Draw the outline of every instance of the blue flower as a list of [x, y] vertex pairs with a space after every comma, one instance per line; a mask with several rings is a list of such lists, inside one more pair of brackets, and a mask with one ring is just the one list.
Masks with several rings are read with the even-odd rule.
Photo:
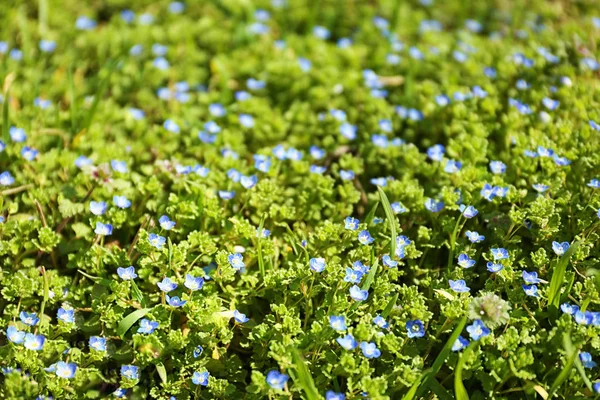
[[105, 352], [106, 350], [106, 339], [102, 337], [96, 336], [91, 336], [89, 340], [89, 347], [97, 351], [101, 352]]
[[252, 95], [246, 91], [242, 90], [235, 92], [235, 97], [237, 102], [245, 101], [253, 97], [252, 96]]
[[80, 168], [81, 169], [92, 164], [92, 160], [82, 155], [77, 158], [74, 163], [76, 167]]
[[253, 78], [249, 78], [246, 82], [246, 86], [251, 90], [260, 90], [265, 88], [266, 86], [266, 82], [261, 80], [258, 80]]
[[537, 183], [532, 185], [533, 189], [540, 193], [544, 193], [546, 191], [550, 188], [548, 185], [540, 184], [541, 183]]
[[344, 336], [336, 339], [336, 340], [340, 346], [347, 350], [354, 350], [358, 345], [357, 341], [354, 338], [351, 334], [347, 334]]
[[102, 215], [106, 212], [107, 206], [106, 202], [101, 201], [99, 202], [94, 201], [90, 201], [89, 208], [91, 213], [98, 216]]
[[25, 348], [32, 350], [38, 351], [42, 351], [45, 341], [45, 337], [42, 335], [37, 335], [30, 333], [25, 334], [24, 343]]
[[137, 333], [146, 334], [150, 334], [154, 332], [158, 327], [159, 326], [159, 322], [149, 320], [145, 318], [140, 321], [140, 325], [137, 331]]
[[151, 245], [157, 249], [160, 250], [162, 249], [166, 242], [166, 238], [162, 236], [152, 233], [151, 232], [148, 236], [148, 240], [150, 244]]
[[478, 232], [474, 231], [466, 231], [466, 233], [465, 233], [468, 239], [473, 243], [479, 243], [485, 239], [485, 236], [479, 234]]
[[383, 177], [379, 177], [381, 178], [373, 178], [370, 180], [371, 184], [378, 186], [385, 187], [387, 186], [387, 178]]
[[427, 154], [428, 158], [434, 161], [441, 161], [445, 153], [445, 148], [444, 146], [440, 144], [435, 144], [437, 145], [432, 146], [427, 149]]
[[18, 128], [14, 126], [11, 126], [9, 130], [9, 134], [13, 142], [23, 142], [25, 141], [27, 137], [23, 128]]
[[344, 221], [345, 223], [345, 229], [354, 231], [358, 229], [359, 222], [361, 222], [357, 219], [352, 217], [346, 217]]
[[487, 182], [481, 190], [480, 193], [483, 198], [489, 201], [491, 201], [496, 197], [495, 188], [489, 184]]
[[56, 41], [41, 39], [38, 44], [40, 50], [45, 53], [53, 53], [56, 48]]
[[339, 171], [340, 177], [343, 180], [350, 180], [354, 179], [355, 175], [355, 173], [351, 170], [343, 170], [343, 169]]
[[157, 285], [160, 289], [162, 291], [166, 293], [168, 293], [176, 289], [178, 285], [178, 284], [170, 280], [170, 278], [166, 277], [161, 280], [163, 281], [157, 283]]
[[426, 209], [430, 211], [435, 213], [439, 212], [443, 209], [445, 205], [443, 201], [437, 201], [431, 198], [427, 198], [424, 204]]
[[373, 323], [377, 326], [383, 329], [387, 329], [389, 327], [389, 323], [380, 315], [378, 315], [373, 319]]
[[326, 393], [326, 400], [345, 400], [346, 398], [346, 396], [342, 393], [335, 392], [331, 390], [328, 390]]
[[453, 174], [456, 173], [460, 171], [462, 167], [462, 163], [459, 161], [452, 160], [448, 160], [443, 170], [447, 173]]
[[371, 244], [374, 240], [370, 234], [368, 230], [362, 230], [358, 235], [358, 240], [361, 244], [366, 245], [367, 245]]
[[356, 139], [357, 132], [357, 128], [356, 126], [349, 123], [342, 123], [340, 126], [339, 131], [340, 129], [340, 134], [345, 138], [349, 140], [353, 140]]
[[63, 307], [59, 308], [57, 312], [57, 319], [65, 323], [73, 323], [74, 321], [74, 310], [71, 308], [67, 308]]
[[490, 161], [489, 166], [490, 169], [492, 173], [497, 174], [504, 174], [506, 170], [507, 166], [503, 162], [499, 161]]
[[138, 21], [140, 25], [151, 25], [154, 21], [154, 17], [153, 15], [148, 13], [144, 13], [139, 16]]
[[181, 299], [177, 296], [170, 297], [169, 295], [166, 295], [166, 300], [169, 305], [173, 307], [180, 307], [186, 304], [187, 301]]
[[[163, 57], [158, 57], [153, 60], [153, 61], [152, 65], [159, 70], [163, 71], [167, 70], [170, 66], [170, 65], [167, 59]], [[170, 120], [166, 120], [165, 123], [164, 128], [173, 133], [179, 133], [179, 128], [176, 123], [175, 125], [169, 124], [168, 128], [167, 126], [167, 121], [171, 121]]]
[[232, 199], [235, 195], [235, 191], [227, 191], [219, 190], [218, 193], [219, 197], [224, 200], [228, 200]]
[[524, 291], [527, 296], [537, 297], [538, 295], [538, 290], [536, 285], [528, 285], [522, 284], [522, 287]]
[[459, 351], [463, 349], [469, 345], [469, 340], [464, 338], [462, 335], [459, 335], [459, 336], [454, 343], [451, 349], [454, 352]]
[[127, 9], [120, 11], [120, 16], [123, 21], [129, 24], [130, 23], [135, 19], [135, 13], [131, 10]]
[[560, 307], [564, 314], [565, 313], [570, 315], [574, 315], [579, 311], [579, 307], [577, 305], [573, 305], [569, 303], [562, 303]]
[[402, 247], [403, 248], [409, 246], [412, 242], [408, 237], [404, 235], [401, 235], [396, 237], [396, 243], [398, 247]]
[[244, 263], [242, 254], [238, 253], [228, 254], [228, 261], [230, 264], [236, 271], [241, 272], [245, 272], [245, 263]]
[[30, 313], [23, 311], [21, 311], [19, 315], [20, 320], [26, 325], [30, 326], [34, 326], [38, 324], [40, 320], [39, 319], [36, 313]]
[[96, 222], [95, 231], [96, 234], [104, 236], [107, 236], [112, 234], [113, 228], [111, 224], [105, 224], [101, 222]]
[[570, 248], [570, 244], [567, 242], [563, 242], [561, 243], [554, 241], [552, 243], [552, 248], [556, 255], [560, 256], [564, 255], [566, 251]]
[[172, 14], [181, 14], [185, 9], [185, 4], [179, 1], [174, 1], [170, 3], [168, 7], [168, 11]]
[[[437, 105], [441, 107], [446, 107], [449, 103], [450, 105], [450, 99], [447, 95], [441, 94], [443, 95], [439, 95], [435, 96], [435, 101]], [[432, 159], [434, 158], [429, 157]]]
[[494, 263], [490, 261], [490, 262], [487, 263], [486, 266], [489, 272], [494, 273], [498, 272], [504, 268], [504, 266], [500, 263]]
[[24, 146], [21, 151], [21, 155], [27, 160], [29, 161], [33, 161], [37, 156], [39, 152], [36, 149], [28, 147], [29, 146]]
[[600, 189], [600, 180], [598, 179], [592, 179], [587, 185], [587, 186], [592, 188], [595, 189]]
[[203, 352], [203, 347], [200, 345], [199, 345], [195, 347], [193, 353], [194, 358], [198, 358]]
[[313, 29], [313, 35], [320, 39], [326, 40], [330, 38], [330, 33], [328, 29], [322, 26], [315, 26]]
[[258, 170], [265, 173], [268, 173], [270, 169], [271, 165], [271, 157], [255, 154], [253, 157], [255, 161], [255, 163], [254, 167]]
[[390, 254], [386, 254], [382, 257], [382, 261], [385, 266], [392, 268], [397, 267], [398, 263], [398, 262], [393, 260], [389, 255]]
[[368, 272], [370, 267], [363, 265], [361, 261], [355, 261], [353, 264], [353, 268], [354, 270], [359, 272], [362, 274], [364, 274]]
[[5, 186], [9, 186], [13, 184], [15, 180], [10, 173], [11, 172], [6, 171], [1, 173], [0, 174], [0, 185]]
[[249, 319], [245, 314], [241, 313], [236, 309], [233, 313], [234, 319], [236, 323], [244, 323], [248, 321]]
[[4, 141], [0, 140], [0, 153], [4, 151], [6, 147], [6, 143], [5, 145]]
[[131, 201], [129, 200], [124, 196], [115, 195], [114, 197], [113, 195], [113, 202], [115, 206], [122, 209], [126, 209], [130, 207], [131, 205]]
[[449, 284], [450, 288], [455, 292], [460, 293], [470, 292], [470, 288], [467, 286], [465, 281], [461, 279], [462, 280], [449, 280]]
[[379, 358], [381, 354], [381, 352], [377, 347], [375, 343], [371, 342], [366, 342], [364, 341], [360, 343], [360, 348], [362, 352], [365, 357], [370, 359], [375, 358]]
[[128, 171], [128, 169], [125, 161], [115, 160], [111, 160], [111, 168], [116, 172], [123, 173], [127, 173]]
[[405, 213], [409, 210], [400, 203], [399, 202], [395, 202], [391, 204], [390, 205], [392, 209], [392, 211], [396, 214], [400, 214]]
[[162, 229], [166, 230], [170, 230], [174, 228], [176, 223], [173, 221], [171, 221], [167, 215], [162, 215], [159, 219], [159, 223]]
[[359, 283], [363, 277], [363, 273], [352, 268], [346, 268], [346, 274], [344, 278], [344, 282]]
[[313, 159], [319, 160], [323, 158], [326, 154], [325, 150], [322, 150], [324, 149], [317, 147], [319, 146], [312, 145], [309, 150], [310, 154]]
[[536, 284], [541, 282], [536, 271], [532, 272], [522, 271], [522, 277], [525, 282], [529, 284]]
[[258, 227], [256, 230], [256, 237], [259, 238], [267, 238], [270, 236], [271, 232], [270, 230], [263, 228], [262, 233], [260, 232]]
[[[45, 110], [51, 107], [52, 106], [52, 102], [49, 100], [44, 99], [39, 97], [36, 97], [34, 100], [34, 106], [38, 107], [43, 110]], [[0, 151], [2, 151], [2, 147], [0, 144]]]
[[86, 16], [79, 16], [76, 21], [76, 28], [80, 30], [91, 30], [95, 28], [96, 26], [96, 21]]
[[474, 266], [476, 262], [476, 261], [470, 258], [467, 254], [463, 253], [461, 253], [458, 257], [458, 264], [463, 268], [470, 268]]
[[478, 340], [481, 338], [489, 335], [491, 331], [489, 330], [481, 320], [475, 320], [472, 324], [467, 327], [466, 329], [470, 336], [472, 340]]
[[12, 342], [16, 344], [20, 344], [23, 343], [25, 336], [25, 332], [21, 331], [13, 325], [10, 325], [7, 329], [6, 334], [7, 338]]
[[329, 323], [331, 327], [332, 328], [337, 331], [343, 331], [347, 329], [344, 316], [337, 316], [333, 315], [329, 317]]
[[590, 325], [593, 321], [593, 315], [591, 312], [587, 311], [584, 312], [580, 310], [576, 311], [576, 312], [574, 316], [577, 323], [583, 325]]
[[186, 274], [184, 285], [184, 286], [192, 291], [201, 290], [204, 284], [204, 280], [203, 277], [194, 277], [194, 276], [190, 274]]
[[139, 377], [139, 369], [137, 366], [131, 365], [122, 365], [120, 369], [120, 373], [123, 378], [131, 380], [137, 380]]
[[559, 107], [560, 102], [556, 100], [551, 99], [551, 98], [546, 97], [542, 99], [542, 104], [549, 110], [554, 110]]
[[309, 169], [310, 172], [312, 173], [319, 174], [323, 174], [326, 170], [326, 168], [321, 166], [313, 165], [311, 165]]
[[208, 385], [209, 377], [210, 375], [208, 371], [202, 372], [197, 371], [193, 373], [192, 378], [192, 383], [196, 385], [206, 386]]
[[474, 217], [478, 214], [478, 210], [476, 209], [472, 206], [466, 206], [462, 203], [459, 207], [459, 208], [461, 212], [464, 217], [469, 219]]
[[268, 385], [277, 390], [283, 390], [289, 378], [289, 376], [276, 370], [272, 370], [267, 373], [266, 381]]
[[326, 262], [324, 258], [311, 258], [309, 262], [310, 268], [312, 270], [319, 273], [323, 271], [324, 270], [326, 266]]
[[[172, 133], [176, 134], [180, 133], [180, 128], [178, 124], [174, 121], [170, 119], [168, 119], [164, 121], [163, 125], [164, 129]], [[156, 59], [155, 62], [156, 64]], [[167, 66], [168, 68], [168, 63]]]
[[77, 369], [77, 365], [74, 363], [69, 363], [62, 361], [58, 361], [56, 364], [56, 368], [55, 373], [58, 377], [68, 379], [72, 379], [75, 375]]
[[592, 360], [592, 356], [590, 353], [586, 352], [580, 352], [579, 357], [580, 360], [584, 367], [587, 368], [591, 369], [597, 366], [597, 363]]
[[367, 299], [368, 297], [368, 290], [361, 290], [359, 286], [355, 285], [353, 285], [349, 290], [351, 298], [356, 301], [363, 301]]
[[491, 251], [494, 260], [498, 260], [507, 259], [509, 256], [509, 254], [507, 250], [503, 248], [492, 248]]
[[423, 324], [422, 321], [418, 320], [410, 320], [406, 322], [407, 336], [410, 338], [417, 338], [424, 337], [425, 333], [425, 329]]
[[239, 114], [238, 118], [240, 125], [241, 125], [246, 128], [253, 128], [255, 124], [252, 116], [248, 114]]

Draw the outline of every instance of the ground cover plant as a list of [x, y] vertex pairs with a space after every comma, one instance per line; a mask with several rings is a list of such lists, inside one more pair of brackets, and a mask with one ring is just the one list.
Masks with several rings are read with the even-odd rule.
[[370, 1], [214, 0], [198, 2], [42, 0], [4, 3], [0, 15], [1, 142], [0, 157], [0, 397], [4, 399], [407, 399], [592, 399], [600, 393], [600, 277], [598, 273], [600, 210], [600, 109], [598, 48], [600, 8], [594, 1], [556, 2]]

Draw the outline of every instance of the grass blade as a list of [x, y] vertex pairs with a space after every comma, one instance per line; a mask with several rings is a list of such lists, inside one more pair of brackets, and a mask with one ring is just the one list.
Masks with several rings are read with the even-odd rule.
[[265, 218], [267, 214], [264, 214], [259, 225], [257, 242], [258, 262], [260, 272], [263, 279], [265, 278], [265, 273], [264, 260], [262, 256], [262, 236]]
[[90, 108], [87, 113], [84, 124], [82, 128], [87, 130], [91, 124], [94, 116], [97, 110], [99, 103], [105, 92], [110, 80], [110, 78], [118, 62], [117, 60], [112, 60], [107, 63], [107, 67], [108, 71], [107, 75], [101, 82], [98, 88], [95, 93], [93, 102]]
[[395, 293], [386, 306], [381, 315], [382, 315], [383, 318], [386, 318], [392, 310], [396, 303], [399, 296], [398, 293]]
[[552, 398], [556, 391], [569, 376], [572, 368], [578, 355], [576, 351], [574, 351], [569, 335], [569, 333], [563, 333], [563, 345], [566, 351], [566, 362], [562, 369], [561, 373], [558, 376], [552, 385], [549, 394], [549, 398]]
[[142, 307], [146, 307], [146, 303], [142, 293], [137, 285], [134, 280], [131, 280], [132, 286], [132, 292], [134, 297]]
[[578, 356], [580, 351], [574, 347], [571, 340], [569, 332], [563, 335], [563, 345], [568, 355], [576, 355], [574, 362], [574, 364], [579, 373], [587, 387], [591, 391], [593, 391], [592, 384], [585, 372], [585, 370]]
[[548, 304], [558, 308], [560, 304], [560, 294], [564, 279], [565, 273], [571, 257], [578, 247], [580, 242], [576, 240], [570, 247], [561, 258], [557, 260], [553, 270], [548, 293]]
[[121, 320], [118, 325], [117, 329], [117, 333], [122, 339], [125, 334], [136, 322], [152, 310], [149, 308], [145, 308], [143, 309], [137, 310], [131, 313]]
[[376, 202], [374, 206], [371, 208], [369, 212], [365, 218], [365, 222], [367, 225], [367, 226], [371, 224], [374, 218], [379, 205], [379, 202]]
[[168, 383], [167, 374], [164, 364], [162, 362], [158, 362], [160, 363], [156, 364], [156, 369], [160, 378], [164, 385]]
[[454, 378], [455, 394], [456, 400], [469, 400], [468, 394], [462, 380], [462, 372], [465, 365], [467, 359], [473, 351], [478, 344], [478, 342], [474, 341], [468, 346], [459, 359], [455, 371], [455, 380]]
[[378, 185], [378, 191], [380, 196], [381, 202], [383, 205], [385, 213], [389, 223], [391, 234], [390, 257], [395, 257], [396, 242], [397, 232], [395, 215], [392, 209], [388, 199], [385, 193], [382, 188]]
[[307, 400], [320, 400], [321, 396], [316, 388], [314, 381], [307, 366], [305, 361], [297, 349], [292, 349], [292, 358], [294, 363], [294, 367], [297, 374], [297, 379], [294, 380], [294, 383], [301, 387], [305, 395]]

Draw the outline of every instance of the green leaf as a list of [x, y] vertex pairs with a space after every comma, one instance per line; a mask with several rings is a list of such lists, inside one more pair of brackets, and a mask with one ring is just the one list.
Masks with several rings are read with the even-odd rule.
[[121, 320], [118, 325], [117, 329], [117, 333], [122, 339], [125, 334], [136, 322], [152, 310], [149, 308], [145, 308], [143, 309], [137, 310], [131, 313]]
[[308, 366], [307, 367], [306, 362], [297, 349], [292, 349], [292, 357], [294, 364], [294, 368], [297, 375], [296, 379], [294, 379], [294, 383], [300, 387], [304, 393], [307, 400], [318, 400], [322, 399], [316, 387]]
[[592, 384], [585, 372], [585, 370], [579, 358], [579, 350], [574, 348], [570, 337], [570, 333], [565, 333], [563, 336], [563, 345], [568, 356], [575, 354], [575, 360], [574, 362], [575, 366], [587, 387], [591, 391], [593, 391]]
[[580, 241], [575, 241], [560, 259], [556, 263], [553, 270], [548, 293], [548, 304], [558, 308], [560, 304], [561, 293], [561, 289], [563, 286], [565, 273], [571, 257], [580, 244]]
[[142, 293], [137, 285], [134, 280], [131, 280], [132, 287], [131, 285], [133, 295], [136, 300], [142, 307], [146, 307], [146, 303]]
[[365, 222], [367, 225], [367, 226], [371, 224], [374, 218], [379, 205], [379, 202], [376, 202], [374, 206], [371, 209], [365, 218]]
[[396, 242], [397, 233], [396, 220], [395, 215], [392, 209], [388, 199], [385, 193], [379, 185], [377, 188], [380, 196], [381, 202], [383, 205], [384, 209], [390, 228], [391, 234], [390, 253], [390, 257], [394, 258], [395, 254]]
[[378, 259], [374, 259], [373, 265], [372, 266], [366, 279], [361, 288], [361, 290], [369, 290], [371, 286], [374, 281], [377, 271], [378, 267]]
[[383, 318], [386, 318], [389, 314], [395, 305], [399, 296], [399, 294], [397, 293], [395, 293], [390, 300], [381, 314]]
[[263, 214], [259, 225], [258, 232], [257, 244], [258, 260], [259, 268], [261, 275], [264, 279], [265, 275], [264, 258], [263, 260], [262, 251], [262, 235], [266, 214]]
[[461, 356], [458, 361], [455, 371], [455, 380], [454, 378], [455, 394], [456, 400], [469, 400], [469, 396], [463, 383], [462, 376], [462, 372], [464, 368], [467, 359], [473, 351], [476, 346], [478, 345], [478, 341], [473, 341], [466, 349]]
[[167, 377], [167, 373], [164, 365], [162, 362], [158, 362], [160, 363], [156, 364], [156, 369], [163, 384], [167, 384], [168, 382]]

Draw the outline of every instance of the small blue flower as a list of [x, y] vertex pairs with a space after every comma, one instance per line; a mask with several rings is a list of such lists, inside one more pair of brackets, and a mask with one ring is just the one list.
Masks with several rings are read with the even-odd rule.
[[65, 323], [74, 323], [74, 310], [71, 308], [67, 308], [63, 307], [59, 308], [57, 312], [57, 319]]
[[24, 341], [24, 347], [30, 350], [41, 351], [43, 348], [45, 341], [46, 338], [42, 335], [36, 335], [31, 333], [27, 333], [25, 336]]
[[10, 173], [11, 172], [6, 171], [1, 173], [0, 174], [0, 185], [5, 186], [9, 186], [13, 184], [15, 180], [14, 179]]
[[479, 234], [478, 232], [474, 231], [466, 231], [466, 235], [470, 242], [471, 241], [473, 243], [478, 243], [482, 242], [485, 238], [485, 236]]
[[546, 97], [542, 99], [542, 104], [549, 110], [554, 110], [559, 107], [560, 102], [556, 100], [551, 99], [551, 98]]
[[56, 42], [51, 40], [45, 40], [43, 39], [39, 41], [38, 45], [40, 50], [45, 53], [53, 53], [56, 48]]
[[467, 327], [466, 329], [470, 336], [472, 340], [478, 340], [481, 338], [489, 335], [491, 331], [489, 330], [481, 320], [475, 320], [472, 324]]
[[235, 322], [238, 323], [244, 323], [248, 321], [249, 319], [245, 314], [241, 313], [236, 309], [233, 314]]
[[81, 169], [92, 164], [92, 160], [82, 155], [77, 158], [74, 163], [76, 167]]
[[86, 16], [79, 16], [76, 21], [76, 28], [80, 30], [91, 30], [95, 28], [96, 26], [96, 21]]
[[125, 379], [133, 380], [137, 380], [139, 377], [139, 369], [137, 366], [131, 365], [125, 365], [121, 366], [120, 371], [121, 376]]
[[408, 237], [404, 235], [399, 235], [401, 236], [397, 236], [396, 241], [397, 246], [403, 248], [409, 246], [412, 242]]
[[463, 268], [470, 268], [474, 266], [476, 262], [476, 261], [470, 258], [467, 254], [463, 253], [461, 253], [458, 257], [458, 264]]
[[417, 338], [424, 337], [425, 333], [425, 329], [423, 324], [422, 321], [418, 320], [410, 320], [406, 322], [407, 336], [410, 338]]
[[355, 173], [351, 170], [340, 170], [339, 172], [341, 180], [350, 180], [354, 179], [355, 175]]
[[492, 201], [496, 196], [495, 188], [489, 184], [486, 183], [480, 192], [481, 196], [485, 199], [489, 201]]
[[6, 334], [7, 338], [12, 342], [16, 344], [19, 344], [23, 343], [25, 336], [25, 332], [21, 331], [13, 325], [10, 325], [7, 329]]
[[333, 315], [329, 317], [329, 323], [331, 327], [332, 328], [337, 331], [345, 331], [347, 328], [345, 321], [345, 317], [343, 316], [337, 316]]
[[344, 278], [345, 283], [346, 282], [355, 283], [359, 283], [363, 277], [363, 273], [352, 268], [346, 268], [346, 274]]
[[201, 290], [204, 284], [204, 280], [203, 277], [194, 277], [194, 276], [190, 274], [186, 274], [184, 285], [187, 288], [192, 291]]
[[263, 228], [262, 233], [262, 235], [259, 229], [260, 228], [257, 228], [256, 233], [256, 237], [259, 238], [267, 238], [271, 235], [271, 231], [267, 229]]
[[503, 248], [492, 248], [491, 251], [494, 260], [498, 260], [507, 259], [509, 256], [509, 254], [507, 250]]
[[600, 381], [598, 381], [593, 384], [593, 390], [595, 393], [600, 394]]
[[233, 268], [237, 271], [239, 272], [243, 272], [247, 269], [245, 269], [245, 264], [243, 260], [243, 257], [241, 253], [234, 253], [228, 255], [228, 261]]
[[67, 379], [71, 379], [74, 378], [77, 369], [77, 365], [74, 363], [69, 363], [62, 361], [58, 361], [56, 364], [56, 368], [55, 373], [58, 377]]
[[503, 162], [499, 161], [490, 161], [489, 166], [490, 169], [492, 173], [497, 174], [504, 174], [506, 170], [507, 166]]
[[111, 224], [105, 224], [101, 222], [96, 222], [95, 231], [96, 234], [104, 236], [107, 236], [112, 234], [113, 228]]
[[91, 336], [89, 340], [89, 347], [97, 351], [101, 352], [105, 352], [106, 350], [106, 339], [102, 337], [96, 336]]
[[426, 209], [434, 213], [440, 212], [444, 207], [445, 205], [443, 201], [437, 201], [431, 198], [427, 198], [424, 204]]
[[106, 212], [107, 208], [107, 206], [106, 202], [100, 201], [98, 202], [94, 201], [90, 201], [89, 208], [91, 213], [98, 216], [102, 215]]
[[461, 279], [462, 280], [449, 280], [449, 285], [451, 289], [455, 292], [460, 293], [465, 293], [470, 291], [470, 288], [467, 286], [465, 281]]
[[182, 14], [185, 9], [185, 4], [179, 1], [174, 1], [169, 4], [168, 9], [169, 13], [174, 14]]
[[115, 160], [111, 160], [111, 168], [116, 172], [123, 173], [127, 173], [128, 171], [128, 169], [125, 161]]
[[178, 124], [174, 121], [170, 119], [166, 119], [163, 124], [163, 128], [168, 131], [176, 134], [180, 133], [180, 128]]
[[162, 229], [166, 230], [170, 230], [174, 228], [176, 223], [173, 221], [171, 221], [167, 215], [162, 215], [159, 219], [159, 223]]
[[199, 372], [197, 371], [193, 373], [192, 379], [192, 383], [196, 385], [206, 386], [208, 385], [209, 377], [210, 375], [208, 371], [203, 372]]
[[478, 210], [476, 209], [472, 206], [466, 206], [462, 203], [459, 207], [459, 208], [461, 212], [464, 217], [469, 219], [474, 217], [478, 214]]
[[348, 334], [344, 336], [336, 339], [336, 340], [340, 346], [347, 350], [354, 350], [358, 345], [357, 341], [354, 338], [351, 334]]
[[579, 358], [581, 362], [585, 368], [591, 369], [597, 366], [597, 363], [592, 360], [592, 356], [590, 353], [586, 352], [580, 352], [579, 357]]
[[538, 295], [538, 290], [536, 285], [528, 285], [522, 284], [522, 287], [524, 291], [527, 296], [537, 297]]
[[270, 169], [271, 165], [271, 159], [270, 157], [257, 154], [256, 153], [253, 157], [255, 161], [255, 163], [254, 167], [258, 170], [265, 173], [268, 173]]
[[30, 313], [23, 311], [21, 311], [19, 315], [20, 320], [26, 325], [30, 326], [34, 326], [38, 324], [40, 320], [39, 319], [36, 313]]
[[357, 128], [356, 126], [349, 123], [342, 123], [340, 126], [340, 134], [345, 138], [349, 140], [353, 140], [356, 139], [357, 133]]
[[272, 370], [268, 372], [266, 379], [267, 384], [276, 390], [283, 390], [289, 378], [289, 376], [276, 370]]
[[146, 334], [150, 334], [154, 332], [158, 327], [159, 326], [159, 322], [149, 320], [145, 318], [140, 321], [139, 329], [138, 327], [137, 333]]
[[328, 29], [322, 26], [315, 26], [313, 29], [313, 35], [320, 39], [326, 40], [330, 38], [330, 33]]
[[361, 222], [357, 219], [352, 217], [346, 217], [344, 221], [345, 223], [345, 229], [354, 231], [358, 229], [359, 222]]
[[584, 312], [580, 310], [577, 310], [574, 316], [576, 323], [583, 325], [590, 325], [593, 321], [593, 316], [591, 312], [587, 311]]
[[459, 336], [454, 343], [451, 349], [454, 353], [461, 350], [468, 346], [470, 342], [461, 335], [459, 335]]
[[195, 347], [193, 353], [194, 358], [198, 358], [203, 352], [203, 347], [200, 345], [199, 345]]
[[148, 240], [151, 245], [157, 249], [160, 250], [162, 249], [166, 242], [166, 238], [162, 236], [152, 233], [151, 232], [148, 236]]
[[[39, 97], [36, 97], [34, 100], [34, 106], [38, 107], [43, 110], [45, 110], [51, 107], [52, 106], [52, 102], [49, 100], [44, 99]], [[2, 146], [0, 146], [0, 151], [2, 151]]]
[[565, 313], [570, 315], [574, 315], [579, 311], [579, 307], [577, 305], [573, 305], [569, 303], [562, 303], [560, 307], [564, 314]]
[[[441, 94], [443, 95], [439, 95], [435, 96], [435, 101], [437, 105], [441, 107], [446, 107], [449, 103], [450, 105], [450, 99], [447, 95]], [[432, 159], [434, 158], [429, 157]]]
[[349, 290], [351, 298], [356, 301], [363, 301], [367, 299], [368, 297], [368, 290], [361, 290], [359, 286], [355, 285], [353, 285]]
[[362, 274], [364, 274], [368, 272], [370, 267], [363, 265], [361, 261], [355, 261], [353, 264], [353, 268], [354, 270], [359, 272]]
[[113, 195], [113, 202], [115, 206], [122, 209], [126, 209], [130, 207], [131, 205], [131, 201], [129, 200], [124, 196], [115, 195], [114, 197]]
[[219, 197], [224, 200], [228, 200], [232, 199], [235, 195], [235, 191], [229, 191], [219, 190], [218, 193]]
[[21, 151], [21, 153], [22, 157], [26, 159], [28, 161], [32, 161], [36, 158], [39, 153], [38, 150], [35, 149], [28, 146], [24, 146]]
[[490, 261], [490, 262], [487, 263], [486, 266], [489, 272], [494, 273], [501, 271], [504, 267], [501, 263], [494, 263]]
[[389, 255], [390, 254], [385, 254], [382, 258], [382, 262], [383, 262], [385, 266], [392, 268], [397, 267], [398, 263], [398, 262], [393, 260]]
[[405, 213], [409, 210], [400, 203], [399, 202], [395, 202], [391, 204], [390, 205], [392, 209], [392, 211], [396, 214], [400, 214]]
[[312, 270], [319, 273], [323, 271], [324, 270], [326, 266], [326, 262], [324, 258], [311, 258], [309, 262], [310, 268]]
[[591, 179], [587, 186], [592, 188], [595, 189], [600, 189], [600, 180], [598, 179]]
[[326, 154], [325, 150], [322, 149], [317, 146], [314, 145], [310, 147], [309, 151], [312, 158], [318, 160], [322, 159]]
[[[152, 65], [159, 70], [164, 71], [169, 69], [170, 65], [167, 59], [163, 57], [158, 57], [153, 60], [153, 61]], [[169, 120], [168, 119], [165, 123], [164, 128], [173, 133], [179, 133], [179, 128], [176, 124], [174, 125], [168, 124], [171, 126], [167, 127], [166, 125], [167, 121], [171, 121]]]
[[374, 240], [370, 234], [368, 230], [362, 230], [358, 235], [358, 240], [361, 244], [366, 245], [367, 245], [371, 244]]
[[175, 307], [180, 307], [186, 304], [187, 301], [181, 299], [177, 296], [170, 297], [169, 295], [166, 295], [166, 301], [170, 306]]
[[378, 358], [381, 356], [381, 352], [377, 347], [375, 343], [371, 342], [366, 342], [364, 341], [360, 343], [360, 348], [362, 352], [365, 357], [370, 359], [373, 358]]
[[440, 144], [435, 144], [437, 145], [432, 146], [427, 149], [427, 154], [428, 158], [434, 161], [441, 161], [445, 153], [445, 148], [444, 146]]
[[462, 163], [459, 161], [452, 160], [448, 160], [443, 170], [447, 173], [453, 174], [456, 173], [460, 171], [462, 167]]
[[333, 390], [328, 390], [326, 393], [326, 395], [325, 400], [346, 400], [346, 396], [342, 393], [331, 391]]
[[532, 186], [537, 192], [542, 193], [546, 192], [550, 187], [547, 185], [536, 183], [537, 184], [533, 184]]
[[248, 114], [239, 114], [238, 118], [240, 125], [241, 125], [246, 128], [253, 128], [255, 124], [254, 120], [252, 116]]
[[528, 284], [537, 284], [541, 282], [536, 271], [532, 272], [522, 271], [522, 277], [524, 281]]
[[13, 142], [23, 142], [25, 141], [27, 137], [23, 128], [18, 128], [14, 126], [11, 126], [9, 130], [9, 134]]
[[174, 290], [179, 286], [176, 282], [171, 281], [171, 279], [167, 277], [164, 277], [162, 281], [157, 283], [157, 285], [162, 292], [168, 293]]
[[313, 165], [311, 165], [309, 169], [309, 170], [311, 173], [320, 174], [320, 175], [324, 173], [326, 170], [326, 168], [321, 166]]
[[380, 315], [378, 315], [373, 319], [373, 323], [377, 326], [383, 329], [387, 329], [389, 327], [389, 323]]
[[570, 248], [570, 244], [567, 242], [563, 242], [561, 243], [554, 241], [552, 243], [552, 248], [556, 255], [560, 256], [564, 255], [566, 251]]

